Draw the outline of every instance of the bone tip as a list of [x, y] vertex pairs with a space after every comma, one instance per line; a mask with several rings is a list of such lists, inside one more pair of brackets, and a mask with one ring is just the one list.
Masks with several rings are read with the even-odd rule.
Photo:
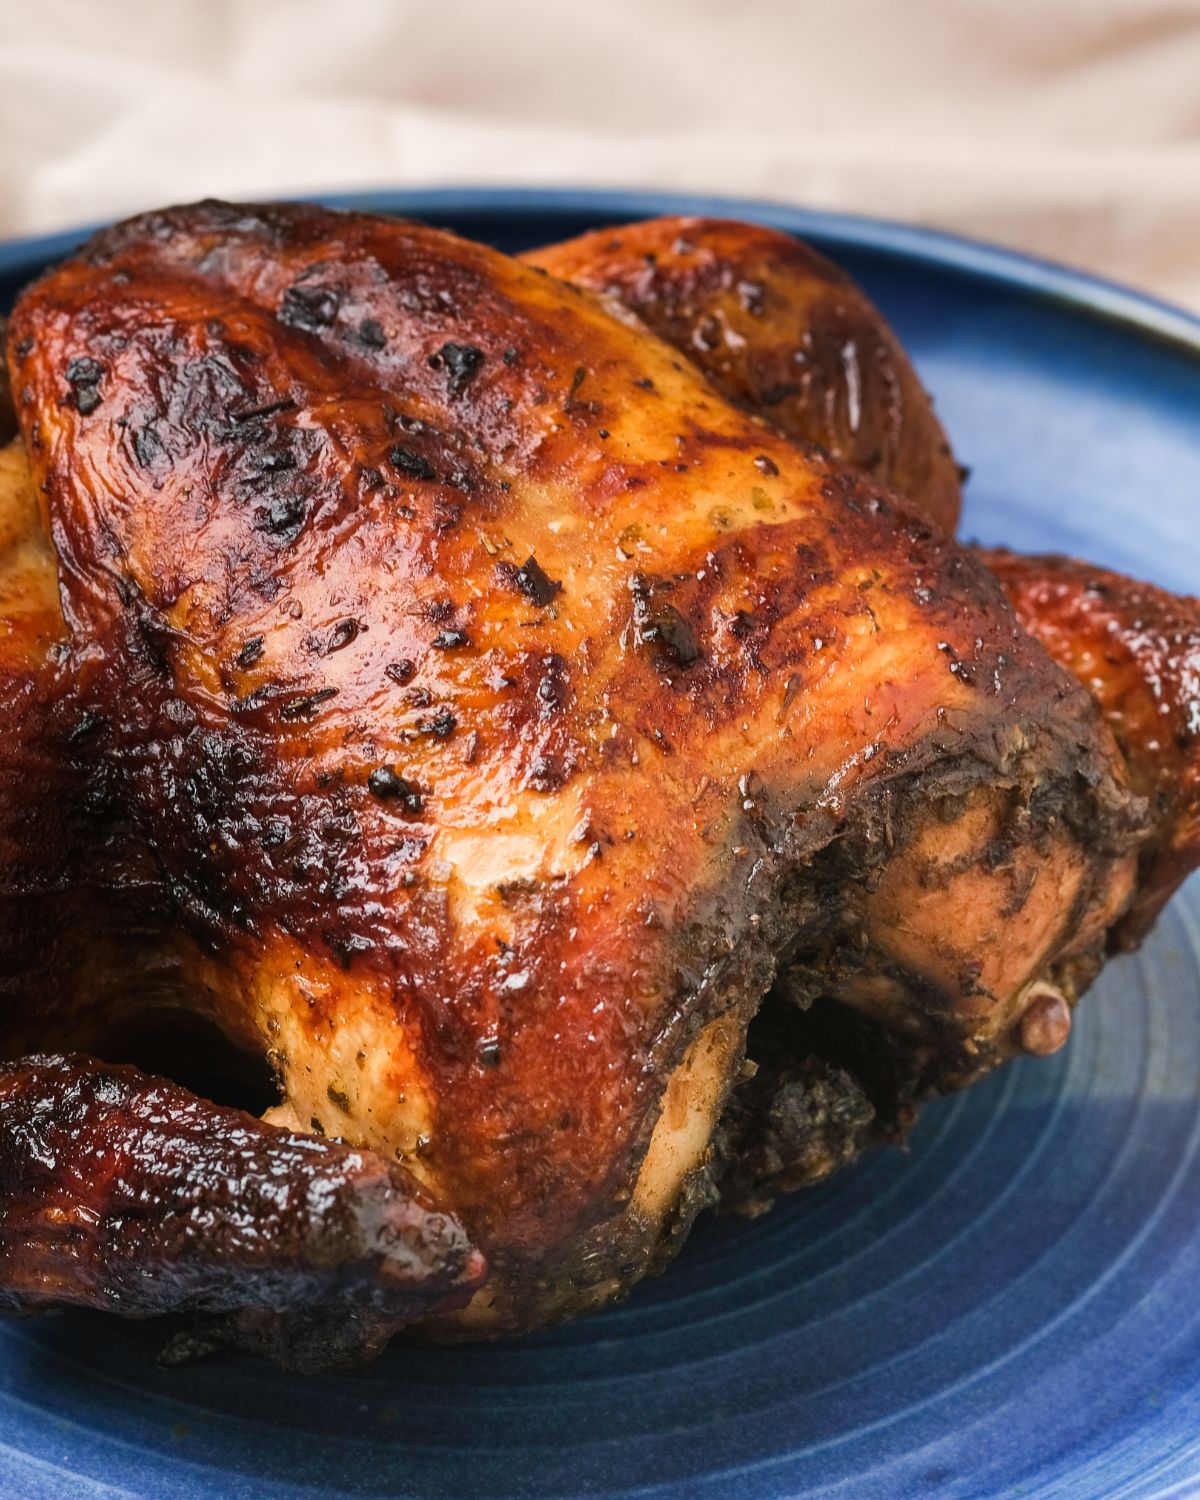
[[1021, 1048], [1027, 1053], [1038, 1056], [1047, 1056], [1059, 1050], [1067, 1042], [1071, 1027], [1071, 1011], [1066, 999], [1059, 989], [1045, 981], [1035, 981], [1026, 991], [1025, 1003], [1019, 1024], [1019, 1040]]

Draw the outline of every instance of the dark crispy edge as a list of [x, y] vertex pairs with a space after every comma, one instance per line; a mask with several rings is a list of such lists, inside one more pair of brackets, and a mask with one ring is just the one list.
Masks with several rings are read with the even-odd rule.
[[191, 1348], [228, 1343], [268, 1353], [280, 1363], [303, 1369], [336, 1364], [376, 1351], [401, 1326], [427, 1311], [465, 1303], [484, 1277], [484, 1264], [454, 1217], [439, 1210], [403, 1168], [336, 1140], [292, 1134], [236, 1110], [207, 1103], [167, 1080], [79, 1055], [35, 1055], [0, 1069], [0, 1310], [12, 1316], [70, 1306], [96, 1307], [139, 1319], [186, 1315], [194, 1321]]

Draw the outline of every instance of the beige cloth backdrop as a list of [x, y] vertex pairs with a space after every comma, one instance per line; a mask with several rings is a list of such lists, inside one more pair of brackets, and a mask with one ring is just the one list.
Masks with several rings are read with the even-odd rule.
[[1200, 3], [1109, 0], [591, 0], [119, 0], [0, 0], [0, 235], [40, 231], [208, 193], [234, 197], [375, 186], [468, 183], [638, 185], [750, 194], [936, 224], [1034, 250], [1125, 280], [1200, 310]]

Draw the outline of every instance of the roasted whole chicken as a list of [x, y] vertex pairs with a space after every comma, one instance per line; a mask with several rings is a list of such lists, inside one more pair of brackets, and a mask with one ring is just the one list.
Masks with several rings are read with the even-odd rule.
[[752, 1212], [906, 1130], [922, 1097], [964, 1085], [1017, 1052], [1053, 1052], [1108, 950], [1137, 941], [1199, 856], [1200, 604], [1075, 563], [974, 551], [955, 542], [959, 472], [926, 396], [883, 318], [841, 272], [785, 235], [731, 222], [658, 220], [514, 258], [422, 225], [307, 207], [204, 204], [143, 216], [104, 232], [21, 294], [5, 335], [15, 437], [0, 455], [0, 1257], [0, 1307], [17, 1314], [76, 1304], [168, 1319], [176, 1355], [237, 1344], [302, 1369], [353, 1361], [409, 1325], [440, 1339], [489, 1336], [601, 1307], [671, 1256], [704, 1206]]

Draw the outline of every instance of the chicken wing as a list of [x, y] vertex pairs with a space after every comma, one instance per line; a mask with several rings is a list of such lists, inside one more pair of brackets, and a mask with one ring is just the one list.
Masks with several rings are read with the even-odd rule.
[[979, 554], [1000, 581], [1025, 628], [1043, 642], [1052, 655], [1088, 687], [1110, 725], [1130, 769], [1132, 786], [1147, 800], [1153, 832], [1141, 849], [1137, 895], [1132, 908], [1113, 934], [1119, 946], [1133, 947], [1145, 936], [1180, 883], [1200, 865], [1200, 599], [1176, 594], [1085, 563], [1059, 556], [1026, 557], [996, 548]]
[[665, 217], [591, 233], [525, 254], [522, 259], [563, 279], [615, 298], [689, 359], [732, 402], [799, 442], [811, 444], [914, 501], [922, 513], [950, 535], [956, 530], [961, 504], [960, 472], [931, 401], [893, 331], [879, 311], [847, 273], [795, 237], [762, 226], [727, 220]]
[[436, 1212], [404, 1168], [338, 1142], [276, 1130], [240, 1113], [204, 1102], [168, 1081], [80, 1057], [34, 1056], [0, 1070], [0, 1250], [5, 1266], [0, 1309], [25, 1313], [67, 1305], [89, 1305], [140, 1319], [186, 1309], [194, 1320], [180, 1335], [180, 1351], [231, 1343], [262, 1350], [293, 1368], [324, 1367], [376, 1349], [418, 1312], [465, 1303], [482, 1279], [484, 1264], [453, 1220]]

